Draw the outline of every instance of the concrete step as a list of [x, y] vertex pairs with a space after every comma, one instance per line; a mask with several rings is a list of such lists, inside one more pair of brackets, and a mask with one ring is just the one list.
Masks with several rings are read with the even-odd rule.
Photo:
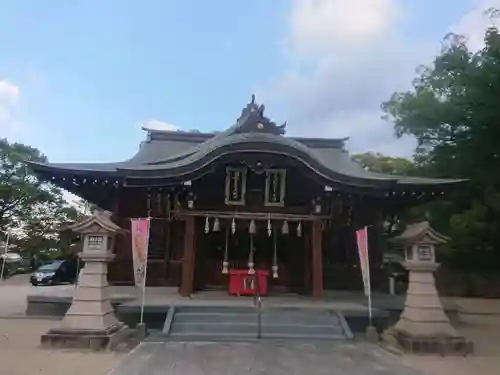
[[236, 324], [256, 321], [257, 317], [256, 312], [251, 313], [176, 313], [174, 317], [174, 323], [201, 323], [210, 322], [208, 323], [224, 322]]
[[[309, 312], [294, 312], [278, 311], [274, 309], [272, 310], [262, 310], [261, 317], [263, 323], [292, 324], [296, 323], [313, 325], [324, 324], [326, 325], [339, 324], [338, 316], [333, 312], [326, 313], [313, 311]], [[176, 308], [175, 323], [194, 322], [220, 322], [237, 323], [252, 322], [257, 320], [257, 309], [250, 312], [243, 312], [239, 313], [231, 311], [211, 312], [178, 312]]]
[[166, 337], [166, 341], [229, 341], [238, 342], [255, 341], [258, 339], [255, 332], [249, 333], [233, 333], [229, 335], [222, 333], [210, 333], [206, 332], [204, 333], [193, 332], [189, 333], [180, 334], [172, 333]]
[[[214, 340], [245, 341], [258, 339], [258, 317], [256, 308], [221, 306], [186, 306], [173, 309], [170, 320], [166, 318], [163, 334], [166, 340], [187, 341], [199, 340], [208, 341]], [[288, 308], [270, 308], [262, 310], [261, 319], [260, 337], [264, 339], [291, 339], [312, 341], [317, 340], [340, 340], [353, 337], [343, 316], [339, 312], [324, 310]]]
[[192, 305], [188, 306], [175, 306], [176, 313], [238, 313], [236, 314], [243, 313], [255, 313], [256, 308], [252, 306], [229, 306], [207, 305]]
[[[258, 327], [256, 322], [235, 324], [233, 323], [174, 323], [170, 330], [171, 334], [191, 333], [193, 332], [198, 333], [231, 334], [236, 333], [249, 334], [257, 332]], [[278, 324], [267, 324], [263, 323], [261, 326], [261, 332], [273, 335], [286, 334], [293, 334], [314, 336], [315, 335], [341, 335], [343, 332], [341, 325], [333, 325], [329, 326], [323, 325], [300, 325]]]
[[181, 323], [176, 323], [175, 320], [171, 327], [170, 332], [171, 335], [176, 334], [204, 333], [208, 333], [235, 334], [239, 333], [246, 334], [251, 334], [257, 331], [257, 323], [240, 323], [236, 324], [232, 323], [191, 323], [187, 322]]
[[288, 340], [305, 342], [324, 341], [342, 341], [346, 339], [344, 335], [338, 336], [317, 335], [313, 337], [309, 336], [297, 335], [292, 334], [282, 335], [262, 334], [260, 338], [258, 338], [256, 333], [248, 334], [234, 333], [230, 335], [207, 333], [200, 333], [180, 334], [166, 335], [159, 333], [154, 333], [146, 337], [145, 342], [158, 342], [158, 343], [171, 341], [178, 342], [226, 342], [255, 342], [261, 340], [286, 341]]
[[[245, 333], [234, 333], [229, 335], [221, 333], [201, 333], [193, 332], [188, 334], [171, 334], [165, 337], [155, 339], [158, 341], [231, 341], [235, 342], [248, 341], [255, 341], [259, 339], [256, 333], [249, 334]], [[310, 342], [313, 341], [334, 340], [339, 341], [346, 340], [345, 335], [316, 335], [312, 336], [308, 335], [292, 334], [282, 334], [278, 335], [262, 333], [260, 339], [275, 340], [302, 340]]]

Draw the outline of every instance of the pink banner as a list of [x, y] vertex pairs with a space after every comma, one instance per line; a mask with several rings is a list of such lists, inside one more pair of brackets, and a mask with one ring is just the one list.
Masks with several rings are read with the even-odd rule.
[[360, 261], [360, 265], [364, 286], [364, 291], [367, 296], [371, 293], [370, 276], [369, 260], [368, 249], [368, 228], [364, 226], [364, 228], [357, 230], [356, 233], [357, 244]]
[[149, 218], [141, 218], [139, 219], [131, 219], [131, 231], [132, 243], [133, 261], [135, 286], [144, 288], [146, 279], [149, 238], [150, 221]]

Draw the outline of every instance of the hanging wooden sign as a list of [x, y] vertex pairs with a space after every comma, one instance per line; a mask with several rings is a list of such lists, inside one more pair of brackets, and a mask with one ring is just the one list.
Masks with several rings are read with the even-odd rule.
[[270, 169], [266, 171], [265, 201], [265, 206], [284, 206], [286, 186], [286, 169]]
[[225, 205], [245, 205], [246, 184], [247, 170], [245, 167], [238, 168], [234, 167], [227, 167], [226, 170], [225, 200]]

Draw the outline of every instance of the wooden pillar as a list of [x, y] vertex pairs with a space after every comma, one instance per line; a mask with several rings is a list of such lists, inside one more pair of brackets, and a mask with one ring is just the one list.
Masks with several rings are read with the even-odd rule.
[[182, 276], [181, 283], [179, 291], [182, 296], [186, 297], [190, 296], [193, 291], [194, 262], [195, 252], [195, 217], [191, 216], [187, 216], [185, 220], [184, 245], [182, 263]]
[[312, 249], [311, 232], [312, 226], [310, 227], [308, 222], [302, 223], [302, 230], [304, 253], [304, 291], [307, 291], [307, 293], [310, 293], [312, 289], [312, 260], [311, 262], [312, 256]]
[[321, 221], [312, 221], [312, 247], [312, 270], [313, 298], [318, 299], [322, 299], [324, 294], [323, 283], [323, 273], [322, 240], [322, 236]]

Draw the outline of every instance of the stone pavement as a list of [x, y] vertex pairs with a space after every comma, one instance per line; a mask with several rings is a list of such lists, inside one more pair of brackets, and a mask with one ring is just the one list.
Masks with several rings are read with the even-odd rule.
[[143, 343], [130, 354], [125, 359], [110, 375], [240, 375], [244, 374], [277, 375], [420, 375], [421, 373], [403, 364], [398, 357], [376, 346], [364, 342], [354, 343], [325, 343], [309, 344], [287, 343], [261, 342], [257, 343]]

